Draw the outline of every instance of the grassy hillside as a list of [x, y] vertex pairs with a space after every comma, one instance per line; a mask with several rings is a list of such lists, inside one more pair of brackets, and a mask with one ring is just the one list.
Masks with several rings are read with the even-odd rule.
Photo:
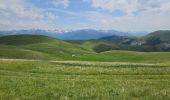
[[[140, 62], [147, 63], [168, 62], [170, 59], [170, 53], [168, 52], [142, 52], [126, 51], [116, 50], [107, 52], [97, 53], [94, 51], [94, 47], [98, 46], [96, 45], [101, 45], [98, 49], [108, 49], [104, 47], [107, 46], [113, 45], [113, 44], [102, 41], [93, 40], [91, 41], [79, 41], [75, 43], [72, 43], [75, 41], [69, 42], [67, 42], [51, 38], [45, 36], [41, 36], [25, 35], [15, 35], [13, 36], [1, 37], [2, 39], [0, 43], [0, 58], [7, 58], [36, 59], [60, 60], [74, 60], [87, 61], [91, 61], [120, 62]], [[126, 50], [132, 50], [128, 48], [130, 47], [123, 46], [122, 48], [126, 48]], [[19, 39], [16, 42], [15, 39]], [[116, 44], [114, 48], [117, 48]], [[25, 42], [21, 43], [23, 42], [21, 41], [27, 41]]]
[[9, 60], [7, 61], [0, 61], [0, 98], [3, 100], [17, 100], [15, 99], [24, 100], [66, 100], [64, 99], [71, 100], [115, 100], [125, 100], [123, 99], [134, 100], [138, 99], [141, 100], [169, 100], [170, 98], [170, 66], [154, 65], [146, 65], [140, 64], [132, 65], [134, 64], [108, 63], [98, 63], [90, 62], [92, 63], [82, 62], [57, 62], [27, 61], [19, 61]]
[[80, 46], [85, 49], [92, 52], [98, 52], [94, 50], [95, 47], [101, 44], [109, 44], [107, 45], [112, 44], [114, 44], [109, 42], [98, 40], [81, 40], [77, 41], [71, 40], [73, 41], [67, 41], [70, 43]]
[[[76, 45], [59, 40], [45, 36], [37, 35], [11, 35], [13, 36], [8, 36], [0, 37], [0, 44], [4, 46], [5, 47], [0, 48], [1, 52], [0, 51], [0, 56], [6, 58], [33, 58], [34, 59], [36, 57], [40, 59], [72, 59], [72, 55], [79, 55], [83, 53], [88, 53], [88, 51], [85, 51], [83, 48]], [[49, 55], [45, 57], [38, 57], [40, 56], [36, 54], [46, 55]], [[28, 55], [32, 55], [32, 57], [31, 56], [27, 57]], [[31, 54], [34, 52], [35, 54]], [[14, 52], [11, 51], [15, 50], [14, 51]], [[21, 56], [20, 54], [21, 52]]]
[[96, 100], [126, 100], [124, 99], [132, 100], [140, 99], [147, 100], [170, 100], [170, 79], [170, 52], [140, 52], [128, 51], [116, 50], [98, 53], [94, 52], [94, 47], [98, 45], [103, 44], [111, 45], [113, 43], [108, 43], [105, 41], [91, 40], [93, 41], [86, 41], [68, 42], [55, 39], [44, 36], [24, 35], [16, 35], [12, 36], [1, 37], [0, 42], [0, 99], [5, 100]]
[[155, 32], [148, 34], [150, 35], [145, 36], [145, 38], [158, 37], [159, 37], [161, 41], [165, 42], [170, 43], [170, 31], [157, 31]]
[[0, 43], [0, 58], [7, 58], [5, 59], [10, 58], [25, 59], [46, 59], [50, 58], [53, 59], [47, 54], [39, 52], [26, 49], [15, 47], [16, 46], [2, 45]]
[[96, 40], [78, 41], [70, 41], [73, 43], [77, 44], [81, 43], [81, 45], [86, 45], [86, 43], [88, 43], [87, 47], [89, 48], [89, 46], [94, 51], [98, 53], [113, 50], [124, 50], [146, 52], [169, 52], [170, 50], [170, 31], [158, 31], [151, 33], [146, 36], [142, 37], [131, 37], [115, 36], [116, 35], [101, 38], [101, 39]]
[[24, 48], [29, 49], [40, 52], [49, 54], [50, 55], [53, 57], [59, 58], [62, 59], [73, 59], [76, 57], [72, 57], [73, 55], [77, 57], [78, 56], [80, 56], [84, 54], [88, 54], [89, 52], [78, 46], [67, 43], [66, 42], [58, 41], [59, 42], [54, 42], [40, 43], [28, 45], [24, 46]]
[[[105, 40], [101, 39], [103, 40], [96, 40], [80, 41], [68, 41], [72, 43], [80, 46], [87, 49], [88, 50], [98, 53], [109, 51], [116, 50], [121, 50], [132, 51], [147, 52], [160, 52], [167, 51], [170, 49], [162, 49], [164, 48], [160, 46], [160, 48], [158, 48], [154, 46], [146, 45], [132, 45], [126, 44], [115, 42], [109, 40]], [[128, 38], [127, 40], [131, 39], [135, 40], [133, 39], [135, 38]], [[127, 41], [126, 40], [124, 37], [125, 40], [123, 41]]]
[[141, 52], [127, 51], [123, 51], [113, 50], [115, 51], [111, 51], [100, 53], [84, 55], [79, 58], [79, 60], [88, 61], [99, 61], [114, 62], [132, 62], [147, 63], [162, 63], [170, 61], [170, 52]]
[[56, 39], [47, 37], [48, 36], [38, 35], [13, 35], [9, 36], [6, 36], [0, 37], [0, 44], [13, 45], [24, 45], [36, 43], [47, 42], [52, 41], [56, 41]]

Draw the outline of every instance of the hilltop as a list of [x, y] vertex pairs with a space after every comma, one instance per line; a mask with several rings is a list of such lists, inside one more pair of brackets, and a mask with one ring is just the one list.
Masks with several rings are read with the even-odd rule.
[[57, 41], [57, 39], [48, 37], [49, 36], [37, 35], [30, 35], [24, 34], [26, 35], [13, 35], [0, 37], [0, 44], [13, 45], [25, 45], [29, 44], [36, 43], [48, 42]]
[[154, 32], [153, 32], [145, 36], [145, 38], [151, 38], [156, 37], [160, 39], [160, 41], [167, 43], [170, 43], [170, 31], [166, 30], [168, 31], [160, 31], [162, 30]]

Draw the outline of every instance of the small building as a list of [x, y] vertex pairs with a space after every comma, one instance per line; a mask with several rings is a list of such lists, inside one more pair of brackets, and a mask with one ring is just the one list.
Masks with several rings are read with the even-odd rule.
[[146, 40], [135, 40], [131, 42], [130, 45], [135, 46], [136, 45], [140, 46], [146, 44], [147, 43]]

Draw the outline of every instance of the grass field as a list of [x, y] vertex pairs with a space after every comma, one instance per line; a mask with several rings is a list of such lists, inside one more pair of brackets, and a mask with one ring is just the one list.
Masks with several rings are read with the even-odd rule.
[[5, 58], [10, 59], [8, 58], [17, 59], [26, 59], [55, 60], [62, 60], [86, 61], [99, 61], [104, 62], [102, 61], [109, 62], [130, 62], [135, 63], [133, 62], [142, 63], [162, 63], [169, 62], [170, 60], [170, 52], [140, 52], [130, 51], [116, 50], [98, 53], [96, 53], [93, 49], [96, 44], [98, 44], [98, 42], [86, 42], [82, 44], [78, 44], [60, 40], [52, 38], [46, 36], [36, 35], [12, 35], [14, 36], [10, 36], [0, 37], [0, 58]]
[[12, 36], [2, 37], [0, 39], [0, 100], [170, 100], [170, 52], [142, 52], [128, 51], [116, 50], [98, 53], [96, 53], [93, 49], [96, 43], [87, 42], [84, 44], [73, 44], [68, 42], [55, 39], [44, 36], [24, 35], [16, 35]]
[[164, 64], [126, 63], [106, 62], [98, 62], [66, 61], [49, 61], [15, 60], [0, 60], [0, 99], [3, 100], [170, 100], [170, 66], [168, 66], [168, 63]]

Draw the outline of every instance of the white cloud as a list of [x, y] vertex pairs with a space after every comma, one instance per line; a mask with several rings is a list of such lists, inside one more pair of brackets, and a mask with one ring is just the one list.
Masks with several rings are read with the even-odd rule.
[[[89, 12], [87, 13], [87, 17], [92, 21], [96, 21], [93, 23], [97, 23], [99, 29], [115, 29], [125, 31], [133, 30], [136, 31], [153, 31], [161, 29], [165, 29], [166, 30], [170, 29], [170, 19], [169, 21], [170, 15], [170, 0], [83, 0], [83, 1], [92, 3], [92, 6], [96, 8], [99, 8], [113, 12], [111, 11], [119, 10], [125, 13], [125, 15], [121, 16], [117, 16], [117, 17], [110, 14], [104, 14], [100, 12]], [[138, 13], [136, 16], [135, 12]]]
[[[134, 31], [132, 30], [139, 31], [149, 31], [163, 29], [170, 29], [170, 0], [84, 0], [82, 1], [87, 2], [90, 4], [95, 8], [97, 8], [97, 10], [93, 9], [94, 11], [84, 11], [74, 12], [70, 11], [72, 10], [64, 9], [59, 9], [58, 10], [58, 6], [62, 6], [66, 9], [69, 5], [69, 2], [71, 2], [71, 0], [52, 0], [48, 2], [55, 4], [57, 7], [47, 8], [40, 8], [28, 3], [28, 0], [0, 0], [0, 30], [13, 29], [33, 29], [31, 28], [37, 29], [35, 28], [42, 29], [54, 29], [59, 28], [63, 29], [63, 27], [72, 28], [76, 29], [77, 28], [83, 28], [85, 27], [103, 29], [113, 29], [127, 31]], [[116, 10], [120, 10], [126, 14], [121, 16], [115, 16], [111, 14]], [[64, 18], [58, 17], [60, 13], [65, 13], [60, 15], [62, 16], [65, 14]], [[60, 24], [60, 26], [58, 25], [57, 24], [57, 20]], [[98, 10], [98, 8], [103, 9], [105, 10]], [[82, 5], [77, 5], [80, 6]]]
[[58, 19], [58, 16], [55, 15], [49, 12], [46, 12], [45, 15], [47, 19], [48, 20], [52, 21]]
[[[30, 29], [34, 28], [34, 29], [38, 28], [43, 29], [49, 29], [57, 27], [57, 26], [53, 24], [53, 21], [58, 18], [57, 16], [51, 13], [44, 10], [45, 9], [38, 8], [34, 6], [32, 6], [25, 1], [27, 0], [0, 0], [0, 28], [1, 30], [10, 29]], [[47, 21], [48, 19], [48, 23]]]
[[161, 14], [157, 15], [153, 14], [144, 14], [140, 16], [127, 15], [127, 16], [116, 17], [111, 15], [107, 15], [102, 13], [96, 12], [89, 12], [88, 11], [87, 16], [91, 22], [96, 23], [98, 29], [114, 29], [124, 31], [149, 31], [162, 30], [166, 30], [170, 29], [170, 19], [169, 21], [170, 15], [166, 15], [166, 16]]
[[[152, 9], [152, 10], [155, 9], [155, 10], [158, 9], [162, 11], [167, 10], [169, 10], [170, 3], [169, 5], [170, 1], [170, 0], [82, 0], [85, 2], [89, 2], [91, 3], [93, 7], [98, 8], [99, 8], [111, 11], [119, 10], [127, 14], [132, 14], [133, 12], [140, 11], [138, 12], [142, 11], [146, 11]], [[168, 7], [168, 9], [164, 7], [165, 5], [166, 5], [168, 4], [167, 8]], [[164, 8], [163, 7], [165, 8], [164, 9], [160, 9], [160, 8]]]
[[84, 2], [88, 2], [92, 3], [92, 6], [96, 8], [99, 8], [111, 11], [119, 10], [125, 12], [126, 13], [130, 13], [134, 11], [136, 7], [137, 0], [83, 0]]
[[54, 0], [54, 5], [59, 6], [60, 5], [64, 7], [65, 8], [67, 8], [69, 5], [69, 0]]

